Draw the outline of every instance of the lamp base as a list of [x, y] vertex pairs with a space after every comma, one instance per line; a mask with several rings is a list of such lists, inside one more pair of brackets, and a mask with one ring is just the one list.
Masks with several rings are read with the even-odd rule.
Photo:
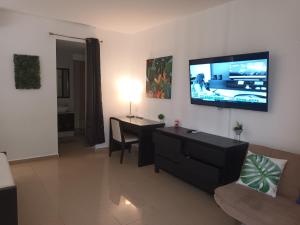
[[129, 118], [134, 118], [135, 116], [131, 114], [130, 114], [125, 117]]

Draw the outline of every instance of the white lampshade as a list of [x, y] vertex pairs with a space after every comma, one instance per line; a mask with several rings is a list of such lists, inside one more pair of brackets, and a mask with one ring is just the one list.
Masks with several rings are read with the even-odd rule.
[[118, 88], [120, 96], [123, 101], [134, 103], [138, 103], [141, 101], [142, 93], [142, 86], [141, 82], [135, 79], [125, 78], [124, 78], [120, 80], [118, 84]]

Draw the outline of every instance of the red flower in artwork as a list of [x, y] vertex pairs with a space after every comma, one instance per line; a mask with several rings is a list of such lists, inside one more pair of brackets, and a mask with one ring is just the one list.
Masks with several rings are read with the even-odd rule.
[[156, 93], [156, 98], [160, 98], [162, 93], [161, 92], [159, 89]]

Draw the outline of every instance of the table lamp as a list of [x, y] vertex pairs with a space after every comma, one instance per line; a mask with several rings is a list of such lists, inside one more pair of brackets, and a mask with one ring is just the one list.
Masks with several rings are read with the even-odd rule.
[[124, 79], [121, 83], [120, 88], [121, 86], [121, 94], [123, 99], [127, 102], [129, 102], [129, 114], [125, 117], [129, 118], [133, 118], [135, 117], [132, 113], [132, 105], [135, 104], [139, 103], [141, 100], [142, 87], [141, 83], [137, 80], [131, 79]]
[[125, 117], [130, 118], [134, 118], [135, 117], [132, 113], [132, 101], [129, 101], [130, 107], [129, 114]]

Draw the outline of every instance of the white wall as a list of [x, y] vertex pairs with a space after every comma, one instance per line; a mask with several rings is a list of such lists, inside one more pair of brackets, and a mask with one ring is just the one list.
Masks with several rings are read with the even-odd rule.
[[[225, 136], [233, 137], [232, 128], [234, 123], [237, 119], [245, 124], [245, 131], [242, 138], [250, 142], [285, 149], [289, 151], [300, 153], [299, 143], [300, 123], [297, 118], [300, 107], [298, 88], [300, 81], [298, 74], [298, 67], [300, 56], [300, 19], [298, 13], [300, 2], [296, 0], [238, 0], [152, 29], [133, 35], [128, 35], [96, 29], [91, 27], [6, 11], [0, 10], [0, 137], [0, 151], [7, 151], [10, 160], [57, 154], [57, 134], [56, 75], [56, 44], [55, 38], [48, 35], [48, 31], [82, 37], [96, 37], [105, 41], [101, 46], [101, 61], [103, 104], [106, 135], [106, 142], [103, 146], [107, 146], [108, 140], [108, 117], [113, 116], [124, 115], [128, 113], [129, 105], [121, 100], [118, 95], [117, 83], [123, 77], [132, 75], [145, 84], [146, 59], [154, 57], [174, 55], [173, 71], [172, 100], [143, 99], [142, 103], [134, 109], [135, 113], [150, 118], [156, 119], [158, 113], [164, 113], [167, 118], [167, 124], [172, 126], [174, 119], [179, 119], [185, 127], [193, 128]], [[271, 54], [270, 112], [266, 113], [232, 109], [218, 109], [213, 107], [190, 105], [189, 98], [188, 59], [260, 51], [269, 50]], [[40, 55], [42, 86], [40, 90], [16, 90], [14, 86], [13, 53]]]
[[[29, 158], [50, 155], [54, 155], [58, 153], [57, 137], [57, 108], [56, 85], [56, 38], [48, 36], [48, 32], [55, 32], [73, 36], [84, 37], [97, 37], [105, 42], [101, 45], [103, 94], [105, 117], [105, 126], [108, 127], [108, 115], [112, 114], [122, 114], [122, 109], [115, 111], [114, 107], [119, 103], [117, 99], [113, 98], [114, 94], [113, 82], [116, 80], [118, 75], [128, 71], [129, 63], [128, 55], [130, 47], [127, 36], [117, 33], [100, 30], [87, 26], [52, 20], [42, 18], [8, 11], [0, 10], [0, 41], [1, 45], [0, 58], [0, 151], [8, 151], [8, 156], [10, 160]], [[13, 54], [23, 54], [36, 55], [40, 56], [41, 72], [41, 84], [42, 86], [40, 90], [16, 90], [14, 84], [14, 75]]]
[[127, 114], [129, 108], [129, 104], [124, 102], [119, 95], [118, 83], [121, 77], [126, 77], [131, 75], [132, 68], [132, 63], [133, 41], [130, 35], [123, 34], [119, 33], [109, 32], [104, 32], [100, 30], [96, 30], [96, 36], [100, 39], [104, 41], [101, 45], [101, 72], [103, 113], [104, 118], [105, 138], [105, 144], [95, 146], [98, 148], [107, 147], [109, 142], [109, 117], [114, 116], [123, 116]]
[[[139, 107], [139, 112], [146, 117], [156, 119], [158, 113], [165, 113], [167, 125], [172, 125], [175, 119], [179, 119], [183, 126], [225, 136], [234, 137], [232, 128], [237, 120], [243, 122], [245, 129], [241, 139], [254, 143], [285, 149], [289, 151], [300, 153], [300, 123], [299, 118], [300, 104], [298, 87], [300, 83], [299, 69], [300, 49], [300, 15], [298, 11], [300, 7], [300, 0], [240, 0], [210, 9], [204, 12], [180, 19], [137, 34], [133, 37], [135, 45], [133, 72], [145, 85], [146, 59], [154, 57], [173, 55], [173, 73], [172, 100], [159, 100], [144, 98], [142, 103]], [[198, 58], [254, 52], [269, 50], [271, 56], [270, 67], [270, 104], [268, 113], [233, 109], [218, 109], [214, 107], [191, 105], [189, 97], [189, 83], [188, 60]]]

